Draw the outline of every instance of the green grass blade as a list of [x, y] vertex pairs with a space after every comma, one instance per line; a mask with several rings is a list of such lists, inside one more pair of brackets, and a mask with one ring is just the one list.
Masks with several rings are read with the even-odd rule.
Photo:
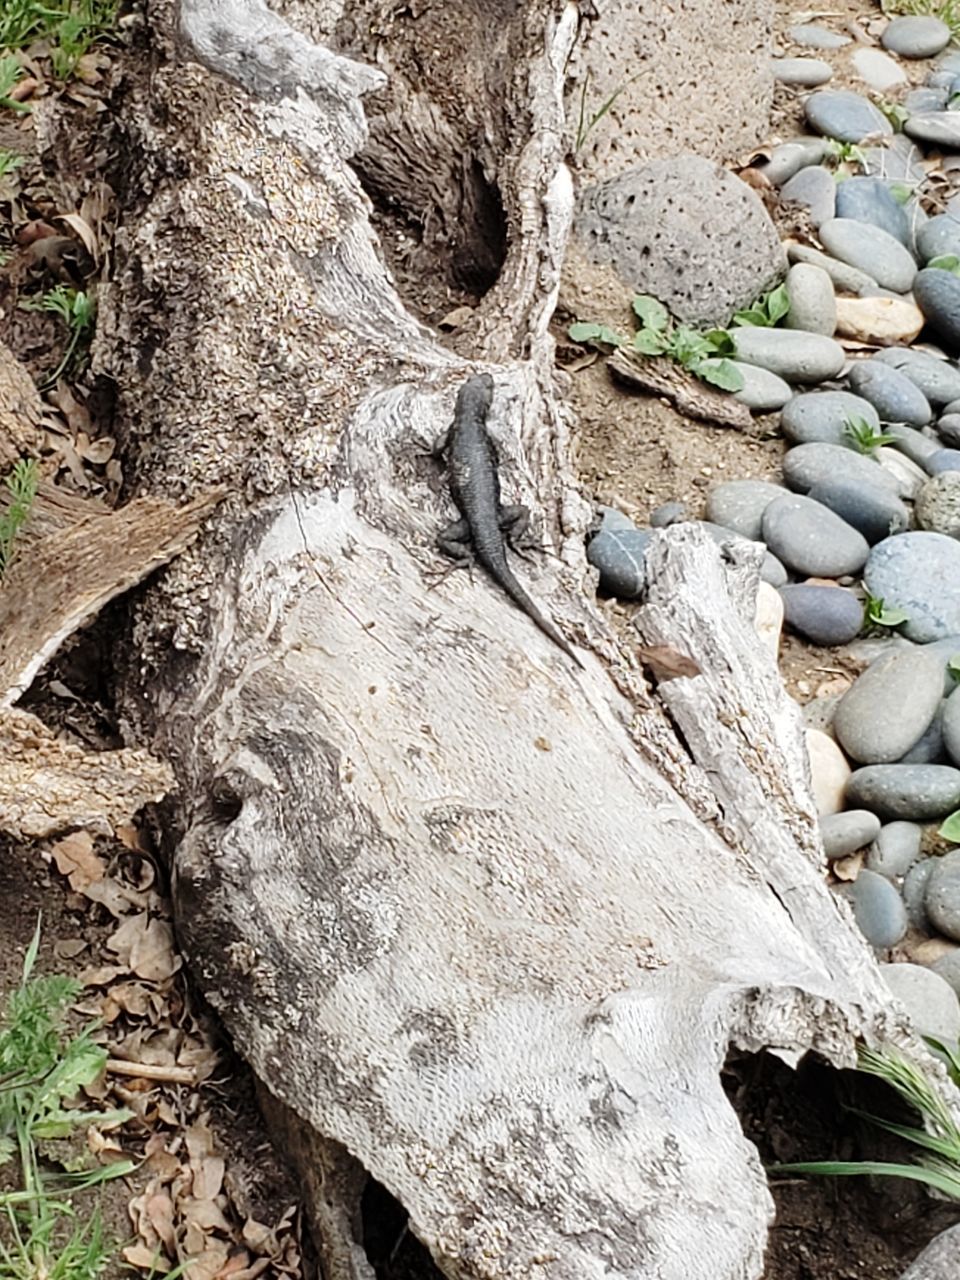
[[834, 1177], [853, 1176], [886, 1176], [901, 1177], [924, 1183], [935, 1188], [951, 1198], [960, 1200], [960, 1174], [954, 1176], [920, 1165], [905, 1165], [883, 1162], [841, 1162], [823, 1161], [819, 1162], [805, 1162], [768, 1166], [768, 1173], [808, 1173]]

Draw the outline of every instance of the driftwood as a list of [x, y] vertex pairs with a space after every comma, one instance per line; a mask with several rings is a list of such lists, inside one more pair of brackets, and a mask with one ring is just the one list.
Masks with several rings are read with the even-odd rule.
[[[286, 1147], [300, 1158], [329, 1277], [369, 1277], [350, 1201], [368, 1170], [401, 1202], [442, 1271], [457, 1280], [759, 1278], [772, 1203], [761, 1166], [718, 1082], [729, 1046], [852, 1063], [856, 1039], [899, 1035], [899, 1021], [862, 938], [826, 888], [797, 715], [751, 627], [757, 565], [682, 529], [664, 531], [650, 557], [651, 586], [638, 618], [644, 650], [669, 645], [701, 670], [650, 689], [595, 607], [582, 544], [589, 513], [569, 471], [567, 422], [555, 389], [548, 331], [574, 196], [561, 145], [563, 67], [577, 32], [577, 6], [549, 0], [469, 13], [460, 5], [356, 5], [300, 4], [301, 32], [254, 0], [187, 0], [149, 5], [154, 65], [126, 105], [132, 206], [116, 249], [117, 277], [102, 304], [95, 359], [120, 387], [120, 410], [152, 491], [179, 497], [220, 481], [231, 491], [204, 536], [172, 565], [138, 611], [126, 683], [128, 720], [175, 764], [183, 806], [174, 877], [179, 935], [203, 987], [285, 1117]], [[453, 515], [442, 474], [424, 451], [447, 422], [458, 386], [475, 369], [491, 372], [506, 499], [533, 505], [547, 554], [520, 574], [585, 659], [583, 674], [480, 575], [456, 574], [434, 588], [436, 530]], [[357, 152], [388, 198], [391, 173], [447, 175], [431, 196], [466, 219], [446, 267], [455, 276], [471, 231], [492, 251], [477, 190], [496, 191], [505, 250], [493, 283], [451, 353], [409, 313], [383, 266], [350, 157]], [[380, 160], [364, 152], [368, 109]], [[335, 38], [354, 41], [352, 59], [331, 51]], [[416, 93], [402, 69], [423, 68]]]

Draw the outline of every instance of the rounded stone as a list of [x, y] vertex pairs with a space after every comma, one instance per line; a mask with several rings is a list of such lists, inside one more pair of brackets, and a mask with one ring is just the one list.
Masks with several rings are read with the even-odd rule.
[[929, 402], [916, 385], [901, 371], [874, 359], [856, 361], [849, 371], [848, 382], [855, 392], [874, 405], [881, 421], [898, 422], [919, 426], [929, 423], [933, 415]]
[[922, 468], [929, 457], [941, 447], [938, 440], [925, 435], [922, 431], [897, 423], [884, 425], [883, 433], [892, 437], [891, 447], [908, 458], [916, 465]]
[[899, 819], [924, 822], [944, 817], [960, 805], [960, 770], [943, 765], [879, 764], [866, 766], [853, 772], [846, 786], [846, 800], [851, 806], [868, 808], [884, 820]]
[[931, 476], [939, 476], [945, 473], [956, 473], [960, 468], [960, 450], [952, 448], [940, 448], [929, 455], [925, 463], [926, 469]]
[[960, 255], [960, 220], [946, 212], [932, 217], [917, 232], [917, 246], [920, 257], [924, 263], [940, 256], [949, 255]]
[[819, 823], [821, 838], [828, 861], [834, 861], [853, 853], [867, 845], [877, 837], [881, 829], [880, 821], [875, 815], [865, 810], [849, 810], [821, 818]]
[[847, 430], [850, 423], [859, 419], [867, 422], [875, 432], [880, 433], [880, 418], [873, 405], [861, 397], [845, 391], [816, 391], [796, 395], [784, 408], [781, 418], [781, 430], [788, 439], [797, 443], [821, 442], [850, 447], [851, 441]]
[[698, 326], [727, 325], [736, 310], [746, 306], [777, 283], [787, 267], [777, 230], [758, 195], [745, 183], [716, 164], [695, 155], [678, 155], [636, 166], [582, 192], [576, 220], [576, 235], [587, 257], [597, 265], [610, 266], [635, 292], [656, 296], [679, 321]]
[[818, 334], [759, 327], [744, 327], [733, 330], [731, 334], [735, 359], [767, 369], [790, 382], [817, 383], [836, 376], [845, 365], [845, 355], [842, 347], [830, 337]]
[[956, 538], [960, 537], [960, 471], [950, 470], [934, 476], [925, 483], [917, 496], [915, 510], [917, 524], [922, 529]]
[[[948, 983], [955, 994], [960, 995], [960, 948], [935, 960], [929, 965], [930, 969], [936, 973]], [[960, 1274], [960, 1234], [957, 1235], [956, 1269], [949, 1274], [954, 1275]]]
[[867, 856], [866, 865], [869, 870], [895, 881], [905, 876], [919, 858], [922, 835], [922, 827], [915, 823], [902, 821], [895, 821], [882, 826], [874, 839]]
[[901, 891], [907, 911], [908, 920], [911, 927], [922, 932], [927, 932], [930, 926], [926, 911], [925, 900], [927, 883], [934, 868], [936, 860], [928, 857], [920, 860], [913, 865], [905, 876]]
[[863, 607], [856, 595], [845, 588], [800, 584], [781, 587], [780, 594], [784, 608], [784, 617], [788, 626], [814, 644], [824, 646], [834, 646], [846, 644], [858, 635], [863, 623]]
[[686, 504], [679, 501], [672, 501], [660, 505], [652, 512], [649, 518], [649, 525], [654, 528], [664, 528], [674, 524], [684, 522], [689, 519]]
[[836, 289], [849, 293], [864, 295], [876, 292], [879, 287], [874, 279], [865, 272], [850, 266], [813, 247], [806, 245], [791, 243], [786, 246], [789, 262], [804, 262], [819, 266], [828, 273]]
[[778, 656], [783, 617], [783, 607], [776, 589], [761, 579], [758, 587], [753, 625], [759, 639], [770, 650], [775, 660]]
[[946, 108], [947, 92], [946, 87], [919, 87], [909, 91], [902, 100], [902, 105], [908, 114], [936, 113]]
[[945, 980], [931, 969], [909, 963], [881, 964], [880, 969], [887, 986], [908, 1012], [914, 1027], [919, 1034], [949, 1042], [957, 1039], [960, 1034], [960, 1004], [954, 991]]
[[928, 917], [940, 932], [953, 940], [960, 940], [960, 850], [953, 850], [937, 860], [927, 883], [925, 902]]
[[864, 296], [856, 298], [841, 297], [836, 300], [837, 321], [835, 330], [840, 336], [853, 339], [861, 343], [885, 345], [914, 340], [923, 328], [924, 316], [909, 299], [886, 296]]
[[955, 399], [960, 399], [960, 371], [953, 363], [907, 347], [894, 346], [874, 354], [871, 359], [894, 367], [906, 376], [924, 395], [932, 406], [943, 406]]
[[602, 528], [589, 543], [587, 549], [587, 561], [600, 572], [599, 588], [602, 593], [624, 599], [635, 599], [643, 590], [646, 582], [645, 571], [645, 553], [653, 535], [650, 531], [633, 528]]
[[830, 336], [834, 335], [837, 323], [837, 302], [832, 281], [823, 269], [812, 264], [798, 263], [790, 267], [785, 282], [789, 304], [789, 309], [783, 321], [785, 327]]
[[854, 528], [872, 545], [909, 527], [910, 516], [907, 507], [895, 494], [878, 486], [852, 483], [839, 478], [820, 482], [810, 489], [808, 496], [828, 508]]
[[866, 561], [870, 549], [863, 536], [828, 509], [807, 497], [787, 494], [772, 501], [764, 510], [761, 527], [764, 541], [770, 549], [787, 567], [799, 573], [827, 577], [836, 577], [857, 572]]
[[921, 644], [960, 634], [960, 542], [938, 533], [923, 531], [909, 531], [884, 540], [872, 548], [864, 570], [864, 582], [871, 595], [884, 601], [886, 606], [902, 609], [908, 617], [902, 629], [907, 638]]
[[[939, 336], [951, 354], [956, 355], [960, 352], [960, 279], [950, 271], [928, 267], [918, 272], [914, 282], [913, 292], [915, 301], [926, 318], [929, 325]], [[956, 118], [960, 123], [960, 113], [956, 113]]]
[[842, 888], [841, 894], [851, 902], [855, 920], [860, 930], [871, 946], [877, 949], [885, 949], [894, 945], [905, 935], [907, 928], [906, 908], [901, 897], [894, 886], [886, 878], [864, 869], [860, 871], [855, 882]]
[[[765, 368], [735, 360], [726, 359], [724, 362], [738, 371], [741, 377], [742, 385], [732, 396], [755, 412], [763, 413], [775, 411], [787, 404], [793, 395], [793, 390], [783, 378]], [[702, 362], [701, 367], [717, 366], [720, 362], [720, 358], [708, 358]]]
[[869, 273], [879, 285], [898, 293], [905, 293], [911, 288], [917, 271], [916, 264], [909, 250], [892, 235], [876, 226], [849, 218], [838, 217], [823, 223], [818, 232], [821, 242], [830, 254], [851, 266]]
[[798, 445], [787, 452], [782, 463], [784, 478], [790, 488], [802, 492], [808, 492], [814, 485], [841, 476], [849, 483], [883, 488], [892, 493], [898, 493], [898, 484], [874, 459], [855, 452], [851, 449], [828, 443], [812, 442]]
[[748, 479], [726, 482], [711, 490], [706, 500], [706, 515], [710, 521], [752, 540], [762, 540], [761, 527], [763, 511], [770, 502], [784, 494], [783, 487], [765, 481]]
[[871, 135], [887, 136], [893, 133], [893, 128], [885, 116], [867, 99], [853, 92], [841, 90], [820, 90], [810, 95], [803, 107], [808, 122], [817, 133], [849, 143], [859, 143]]
[[804, 136], [790, 140], [774, 147], [766, 164], [756, 166], [773, 186], [781, 186], [808, 166], [817, 165], [822, 159], [825, 153], [826, 143], [822, 138]]
[[832, 78], [833, 70], [830, 64], [820, 59], [800, 57], [772, 59], [770, 64], [773, 77], [782, 84], [806, 87], [816, 87], [826, 83]]
[[875, 177], [866, 176], [850, 178], [838, 184], [835, 198], [836, 216], [841, 219], [852, 219], [860, 223], [867, 223], [888, 233], [906, 247], [909, 235], [907, 216], [903, 207], [896, 199], [885, 181]]
[[786, 569], [772, 552], [766, 551], [760, 566], [760, 578], [762, 582], [777, 590], [788, 582], [788, 575]]
[[941, 725], [944, 745], [947, 754], [953, 764], [960, 766], [960, 697], [960, 687], [949, 694], [944, 706]]
[[833, 729], [839, 743], [849, 757], [863, 764], [879, 764], [896, 762], [918, 741], [935, 716], [941, 700], [943, 681], [943, 663], [939, 656], [914, 647], [879, 660], [862, 673], [841, 699], [834, 716]]
[[960, 114], [948, 110], [935, 112], [924, 112], [910, 115], [904, 123], [903, 130], [906, 135], [916, 140], [955, 151], [960, 145]]
[[790, 39], [795, 43], [802, 46], [824, 50], [831, 50], [843, 47], [851, 43], [851, 37], [835, 32], [818, 24], [812, 23], [803, 23], [790, 27], [789, 32]]
[[[877, 49], [859, 48], [852, 54], [851, 62], [858, 77], [877, 93], [885, 94], [907, 81], [906, 73], [895, 59]], [[943, 104], [935, 102], [932, 109], [938, 109]]]
[[945, 757], [942, 728], [942, 715], [943, 703], [941, 703], [930, 724], [914, 745], [900, 758], [899, 763], [915, 764], [951, 763]]
[[901, 451], [884, 445], [874, 451], [874, 458], [883, 470], [895, 481], [898, 494], [909, 501], [913, 501], [927, 479], [927, 473]]
[[939, 655], [943, 662], [943, 673], [944, 677], [943, 696], [947, 699], [957, 686], [957, 678], [952, 673], [950, 664], [955, 661], [960, 665], [960, 635], [950, 635], [925, 646], [928, 652], [935, 653]]
[[949, 44], [951, 37], [950, 28], [941, 19], [930, 14], [920, 14], [893, 18], [881, 34], [881, 42], [884, 48], [901, 57], [911, 59], [923, 59], [932, 57], [939, 53]]
[[799, 169], [781, 188], [782, 200], [791, 200], [806, 207], [812, 225], [817, 228], [825, 221], [835, 216], [836, 182], [831, 172], [820, 164]]
[[[960, 446], [960, 412], [954, 410], [943, 414], [937, 423], [937, 431], [941, 440], [946, 446], [955, 448]], [[947, 407], [952, 409], [952, 405]]]
[[805, 737], [810, 767], [812, 792], [818, 816], [822, 817], [839, 812], [844, 806], [846, 789], [851, 775], [850, 766], [837, 744], [827, 733], [815, 728], [806, 728]]

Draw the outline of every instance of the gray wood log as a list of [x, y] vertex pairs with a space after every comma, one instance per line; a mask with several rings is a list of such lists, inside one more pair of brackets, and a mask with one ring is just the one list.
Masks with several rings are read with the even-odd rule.
[[[576, 33], [576, 5], [540, 0], [495, 12], [500, 94], [477, 154], [494, 157], [508, 245], [499, 275], [454, 354], [409, 314], [382, 264], [366, 198], [346, 160], [364, 141], [363, 98], [383, 77], [325, 48], [342, 6], [300, 5], [310, 38], [253, 0], [190, 0], [151, 7], [156, 67], [131, 100], [127, 122], [138, 206], [124, 221], [114, 285], [103, 299], [95, 359], [116, 379], [130, 439], [140, 439], [143, 483], [176, 497], [216, 480], [231, 489], [208, 535], [167, 571], [140, 609], [128, 663], [126, 715], [177, 767], [183, 831], [174, 866], [178, 935], [207, 994], [266, 1087], [288, 1111], [288, 1146], [300, 1155], [329, 1276], [367, 1277], [346, 1189], [367, 1169], [400, 1201], [442, 1271], [458, 1280], [736, 1280], [759, 1277], [772, 1203], [761, 1166], [719, 1084], [729, 1047], [852, 1062], [857, 1036], [880, 1042], [903, 1026], [866, 947], [825, 886], [797, 717], [750, 625], [755, 564], [723, 569], [716, 549], [680, 530], [659, 538], [640, 624], [645, 642], [683, 649], [703, 672], [647, 690], [636, 658], [596, 609], [582, 545], [589, 512], [573, 481], [548, 329], [573, 202], [561, 144], [563, 67]], [[535, 598], [584, 652], [583, 675], [481, 576], [455, 575], [433, 590], [435, 532], [453, 513], [442, 476], [423, 452], [448, 421], [458, 385], [478, 367], [497, 381], [491, 424], [501, 446], [506, 497], [535, 507], [547, 556], [520, 571]], [[440, 4], [423, 78], [420, 118], [403, 133], [444, 148], [459, 107], [439, 86], [459, 48], [455, 6]], [[359, 30], [390, 17], [391, 48], [416, 53], [421, 8], [354, 4], [349, 15]]]

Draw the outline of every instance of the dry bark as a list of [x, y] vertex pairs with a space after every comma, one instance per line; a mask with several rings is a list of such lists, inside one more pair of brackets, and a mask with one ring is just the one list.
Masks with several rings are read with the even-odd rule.
[[[298, 6], [306, 36], [253, 0], [188, 0], [150, 5], [155, 66], [127, 105], [128, 155], [135, 158], [115, 285], [102, 307], [95, 359], [115, 378], [145, 484], [177, 497], [217, 479], [231, 488], [212, 531], [172, 565], [139, 613], [126, 711], [175, 763], [184, 806], [174, 874], [179, 933], [202, 984], [261, 1079], [305, 1130], [299, 1147], [331, 1277], [368, 1275], [341, 1195], [362, 1165], [396, 1196], [443, 1272], [457, 1278], [730, 1280], [760, 1276], [771, 1201], [762, 1169], [718, 1083], [729, 1046], [852, 1061], [856, 1037], [896, 1034], [897, 1020], [868, 950], [825, 886], [796, 713], [750, 628], [757, 565], [673, 529], [660, 537], [640, 625], [644, 644], [682, 650], [703, 674], [670, 680], [652, 694], [592, 603], [582, 544], [588, 511], [573, 482], [548, 330], [573, 201], [563, 157], [562, 79], [578, 13], [560, 0], [469, 6], [352, 4], [348, 16], [379, 64], [423, 63], [418, 95], [387, 97], [401, 113], [392, 172], [481, 173], [502, 204], [505, 256], [454, 355], [409, 313], [382, 265], [365, 195], [347, 161], [364, 143], [364, 96], [385, 86], [381, 72], [326, 49], [348, 21], [336, 3]], [[432, 590], [435, 532], [452, 514], [442, 476], [424, 452], [447, 421], [457, 386], [478, 368], [495, 375], [492, 427], [501, 446], [506, 496], [538, 510], [547, 557], [525, 573], [533, 594], [584, 653], [583, 675], [484, 579], [458, 575]], [[457, 62], [472, 86], [497, 85], [492, 102], [450, 93]], [[427, 58], [417, 18], [428, 10], [433, 38]], [[471, 48], [480, 14], [494, 33]]]

